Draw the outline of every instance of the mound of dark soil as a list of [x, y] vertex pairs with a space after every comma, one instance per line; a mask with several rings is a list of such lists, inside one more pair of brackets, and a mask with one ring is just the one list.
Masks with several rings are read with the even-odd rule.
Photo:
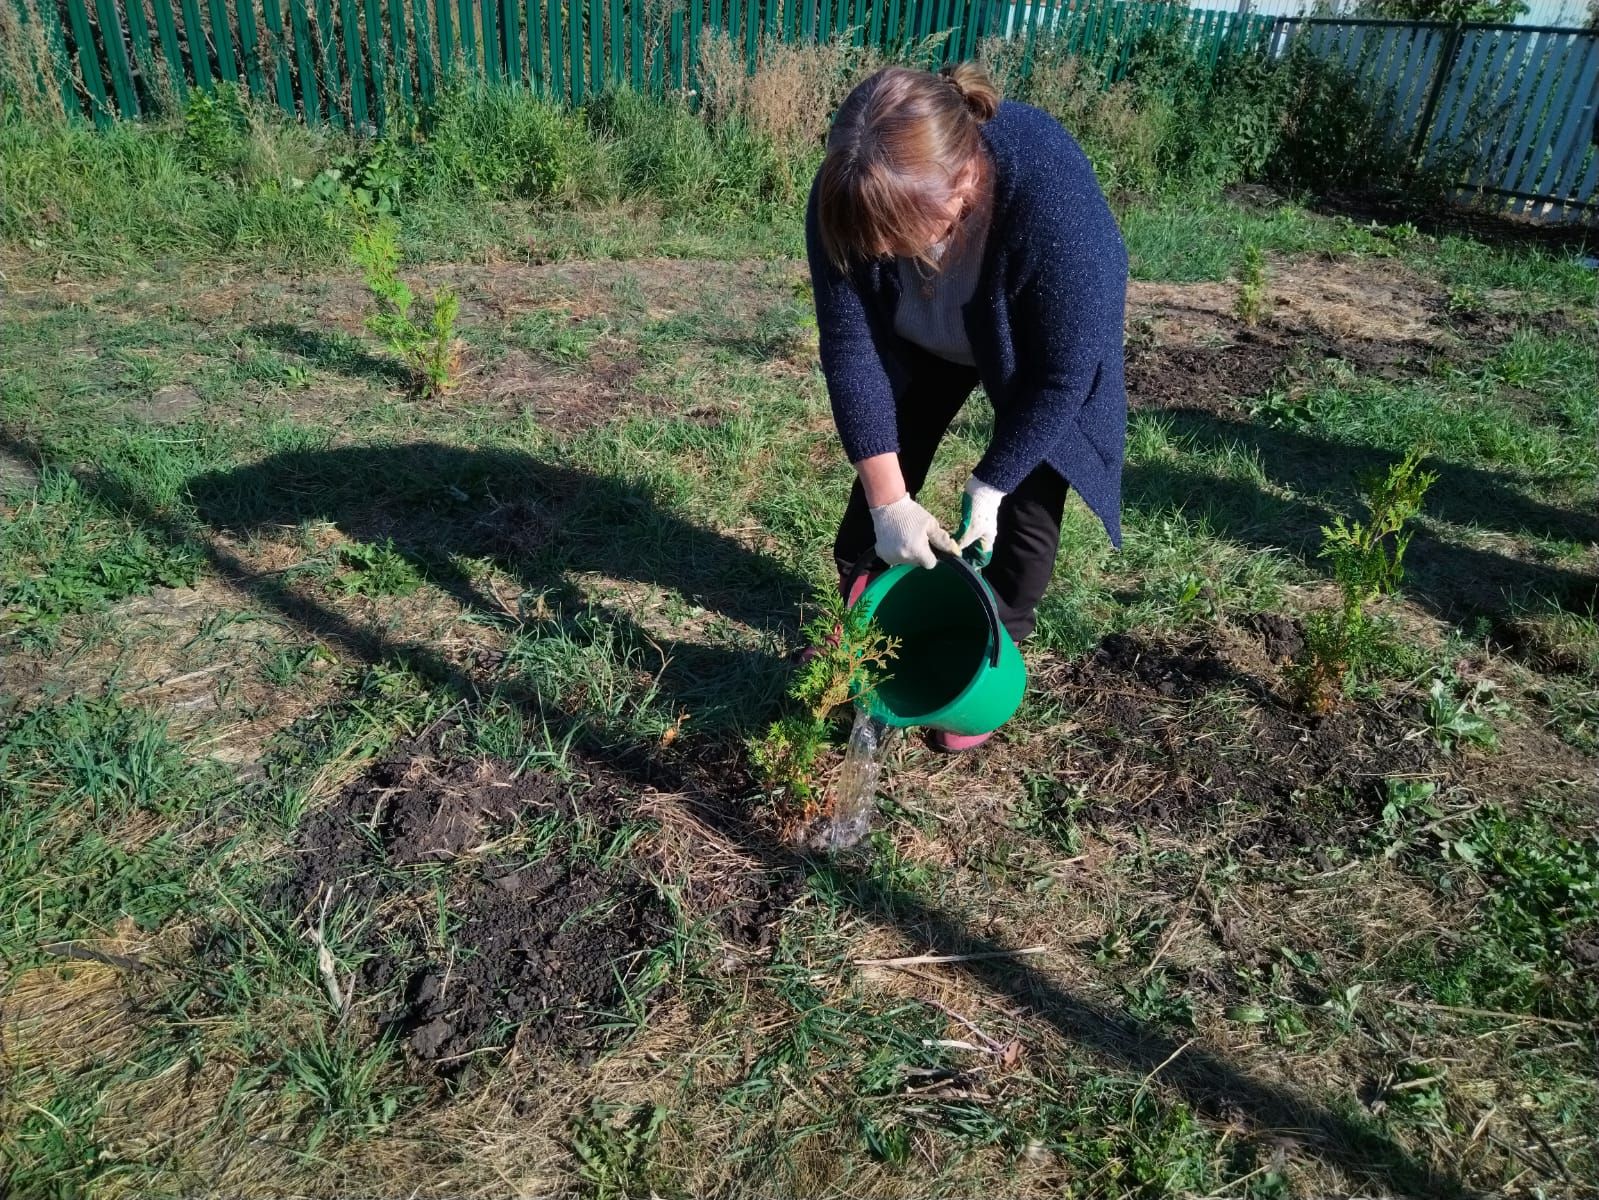
[[1190, 346], [1156, 347], [1127, 355], [1126, 381], [1129, 403], [1135, 409], [1181, 409], [1194, 407], [1225, 413], [1247, 411], [1247, 402], [1266, 393], [1292, 358], [1292, 347], [1276, 340], [1251, 340], [1217, 348]]
[[[1322, 718], [1293, 709], [1268, 681], [1237, 667], [1209, 636], [1169, 644], [1122, 634], [1108, 636], [1093, 655], [1061, 666], [1038, 682], [1070, 698], [1097, 761], [1081, 763], [1105, 783], [1088, 815], [1102, 825], [1156, 824], [1183, 835], [1215, 828], [1226, 813], [1230, 847], [1241, 853], [1258, 844], [1269, 850], [1360, 844], [1383, 804], [1387, 776], [1437, 773], [1440, 761], [1430, 741], [1412, 736], [1416, 722], [1383, 706], [1349, 704]], [[1244, 625], [1259, 640], [1266, 661], [1278, 662], [1295, 652], [1302, 637], [1293, 621], [1266, 614]], [[1191, 722], [1195, 709], [1224, 688], [1234, 693]]]
[[1284, 663], [1296, 659], [1304, 648], [1305, 642], [1303, 629], [1300, 622], [1283, 614], [1263, 612], [1248, 616], [1244, 622], [1245, 627], [1259, 637], [1267, 659], [1274, 663]]
[[[585, 1060], [605, 1044], [623, 1011], [651, 1001], [645, 970], [651, 952], [665, 941], [672, 914], [650, 880], [661, 873], [647, 838], [613, 841], [624, 825], [637, 819], [637, 791], [598, 765], [576, 780], [535, 773], [515, 775], [507, 762], [442, 757], [436, 742], [400, 746], [304, 822], [292, 847], [293, 867], [264, 897], [268, 908], [291, 913], [310, 926], [347, 905], [362, 923], [355, 950], [366, 955], [354, 981], [357, 998], [377, 999], [372, 1013], [385, 1032], [401, 1038], [413, 1054], [448, 1074], [485, 1052], [531, 1043]], [[722, 855], [694, 862], [678, 899], [685, 912], [730, 945], [737, 960], [771, 946], [781, 918], [804, 886], [804, 874], [795, 866], [757, 872]], [[689, 780], [670, 773], [661, 781], [690, 787], [708, 816], [720, 791], [703, 771]]]
[[[405, 1038], [416, 1056], [448, 1064], [481, 1049], [507, 1045], [514, 1036], [584, 1054], [603, 1044], [603, 1023], [621, 1007], [623, 986], [635, 979], [650, 947], [661, 940], [666, 913], [656, 892], [631, 871], [600, 872], [548, 860], [497, 874], [481, 871], [450, 905], [461, 917], [446, 955], [430, 954], [418, 938], [409, 947], [419, 964], [408, 970], [403, 992], [381, 1020]], [[368, 984], [385, 985], [393, 978], [396, 963], [376, 961], [366, 975]]]
[[652, 948], [662, 941], [668, 913], [638, 861], [624, 854], [615, 861], [572, 842], [576, 826], [558, 822], [554, 838], [519, 837], [538, 817], [583, 815], [586, 843], [600, 845], [626, 817], [626, 804], [595, 778], [571, 784], [542, 774], [512, 777], [504, 763], [462, 761], [437, 763], [410, 747], [373, 768], [303, 826], [293, 869], [267, 899], [274, 907], [307, 913], [313, 921], [325, 895], [334, 908], [355, 901], [368, 916], [359, 944], [369, 955], [358, 972], [356, 994], [383, 997], [376, 1019], [419, 1057], [449, 1070], [477, 1051], [507, 1047], [519, 1037], [581, 1056], [596, 1050]]

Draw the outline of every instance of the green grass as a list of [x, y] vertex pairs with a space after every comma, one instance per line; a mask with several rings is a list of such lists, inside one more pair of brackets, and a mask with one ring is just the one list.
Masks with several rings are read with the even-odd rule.
[[9, 915], [3, 933], [6, 958], [16, 964], [35, 959], [46, 943], [108, 934], [125, 919], [141, 929], [156, 929], [195, 901], [191, 876], [195, 843], [212, 813], [207, 802], [226, 794], [216, 771], [183, 751], [160, 715], [110, 699], [70, 698], [8, 715], [0, 732], [0, 763], [4, 763], [4, 817], [0, 819], [0, 842], [8, 864], [0, 894]]
[[1129, 251], [1131, 276], [1138, 279], [1183, 282], [1226, 279], [1233, 274], [1246, 247], [1253, 246], [1270, 253], [1299, 254], [1344, 250], [1349, 236], [1345, 223], [1329, 220], [1288, 203], [1262, 211], [1239, 207], [1219, 197], [1181, 193], [1149, 204], [1137, 203], [1120, 214], [1122, 232]]
[[31, 493], [14, 493], [17, 504], [0, 527], [0, 611], [5, 613], [7, 636], [24, 645], [49, 644], [68, 615], [102, 611], [118, 600], [158, 585], [176, 587], [192, 585], [199, 571], [198, 556], [186, 547], [168, 545], [88, 495], [68, 472], [49, 468]]
[[[222, 256], [292, 268], [340, 263], [362, 217], [343, 189], [350, 186], [389, 191], [397, 202], [402, 245], [408, 257], [442, 261], [481, 256], [610, 258], [643, 252], [752, 255], [779, 245], [792, 253], [798, 233], [787, 169], [767, 144], [731, 129], [714, 136], [688, 112], [621, 94], [604, 102], [587, 125], [524, 93], [493, 91], [447, 96], [424, 140], [361, 146], [332, 131], [311, 132], [258, 111], [219, 127], [214, 151], [197, 157], [180, 127], [125, 123], [104, 134], [81, 128], [46, 128], [26, 121], [8, 107], [0, 117], [0, 156], [7, 178], [7, 203], [0, 217], [0, 243], [23, 249], [35, 263], [78, 274], [107, 275], [152, 262], [197, 261]], [[727, 214], [754, 206], [762, 219], [728, 223]]]

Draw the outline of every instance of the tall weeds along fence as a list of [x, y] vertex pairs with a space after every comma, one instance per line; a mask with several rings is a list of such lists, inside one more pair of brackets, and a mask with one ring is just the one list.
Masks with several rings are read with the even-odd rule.
[[103, 123], [156, 110], [196, 88], [210, 92], [218, 81], [230, 82], [308, 122], [382, 130], [392, 111], [429, 103], [440, 89], [465, 79], [525, 85], [541, 95], [573, 104], [618, 83], [643, 91], [694, 91], [698, 84], [699, 51], [706, 35], [721, 35], [742, 51], [753, 73], [763, 43], [842, 40], [899, 56], [920, 48], [931, 66], [974, 55], [983, 38], [1061, 36], [1084, 54], [1129, 48], [1144, 30], [1180, 27], [1213, 61], [1227, 46], [1261, 45], [1273, 28], [1273, 19], [1212, 12], [1191, 14], [1180, 5], [1071, 0], [1046, 0], [1024, 5], [991, 0], [534, 0], [203, 0], [112, 0], [0, 0], [15, 7], [20, 34], [42, 48], [32, 65], [41, 86], [54, 85], [69, 116]]
[[1547, 219], [1594, 222], [1599, 184], [1599, 31], [1553, 27], [1350, 19], [1328, 20], [1279, 19], [1271, 36], [1270, 51], [1279, 57], [1297, 45], [1344, 68], [1363, 82], [1385, 114], [1392, 135], [1406, 142], [1416, 162], [1453, 170], [1463, 193], [1494, 198], [1513, 213]]
[[1538, 27], [1276, 17], [1124, 0], [0, 0], [0, 39], [13, 48], [0, 56], [0, 71], [38, 96], [55, 96], [69, 119], [106, 123], [182, 104], [190, 91], [232, 84], [306, 122], [377, 134], [431, 103], [441, 91], [468, 80], [521, 86], [571, 105], [618, 84], [653, 93], [700, 91], [702, 50], [713, 36], [753, 73], [770, 44], [838, 41], [933, 66], [974, 55], [989, 38], [1018, 43], [1024, 76], [1040, 41], [1093, 60], [1107, 87], [1125, 75], [1141, 38], [1157, 32], [1178, 37], [1203, 64], [1246, 52], [1281, 57], [1299, 48], [1357, 75], [1418, 163], [1454, 170], [1463, 190], [1532, 216], [1590, 221], [1599, 216], [1599, 33]]

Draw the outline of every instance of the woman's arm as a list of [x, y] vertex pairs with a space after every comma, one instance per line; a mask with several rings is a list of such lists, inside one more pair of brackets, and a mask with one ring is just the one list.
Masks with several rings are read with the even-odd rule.
[[893, 503], [909, 493], [900, 466], [897, 453], [886, 453], [865, 458], [854, 464], [863, 488], [868, 507], [879, 508]]
[[848, 458], [853, 464], [884, 455], [896, 456], [899, 448], [896, 409], [885, 359], [886, 347], [880, 346], [865, 304], [851, 277], [838, 271], [827, 258], [819, 233], [816, 188], [813, 184], [806, 215], [807, 252], [817, 320], [820, 357], [835, 423]]

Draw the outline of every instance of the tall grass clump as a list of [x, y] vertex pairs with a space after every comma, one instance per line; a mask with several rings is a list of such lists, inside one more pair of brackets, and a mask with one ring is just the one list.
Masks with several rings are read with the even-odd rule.
[[431, 114], [415, 157], [414, 185], [419, 189], [508, 200], [575, 200], [596, 198], [598, 165], [594, 143], [580, 118], [526, 90], [477, 85], [448, 91]]
[[351, 231], [327, 219], [322, 203], [289, 172], [308, 169], [327, 157], [322, 135], [284, 121], [212, 111], [198, 124], [119, 122], [101, 131], [85, 126], [39, 124], [12, 107], [0, 113], [0, 172], [5, 196], [0, 208], [0, 240], [57, 256], [64, 266], [89, 270], [115, 270], [152, 257], [268, 253], [290, 260], [321, 261], [341, 254]]
[[[7, 99], [0, 114], [0, 239], [52, 257], [56, 269], [110, 271], [158, 258], [244, 257], [302, 264], [336, 263], [370, 216], [398, 216], [406, 244], [427, 243], [430, 230], [502, 226], [518, 209], [490, 213], [483, 205], [560, 206], [626, 201], [654, 204], [670, 215], [722, 224], [735, 215], [746, 224], [793, 220], [821, 156], [832, 115], [851, 86], [885, 60], [879, 51], [843, 39], [792, 46], [770, 38], [759, 44], [755, 74], [747, 73], [744, 49], [718, 31], [702, 37], [698, 96], [651, 97], [622, 88], [604, 92], [576, 113], [519, 88], [473, 84], [449, 88], [410, 125], [375, 140], [328, 128], [309, 129], [234, 86], [197, 91], [153, 121], [118, 122], [104, 132], [44, 119], [47, 76], [29, 31], [13, 14], [0, 63]], [[1261, 179], [1298, 193], [1369, 185], [1415, 177], [1386, 130], [1387, 109], [1338, 68], [1305, 51], [1273, 63], [1257, 48], [1225, 51], [1214, 65], [1174, 28], [1154, 28], [1088, 56], [1073, 55], [1068, 29], [1039, 38], [1029, 53], [1019, 39], [987, 42], [981, 55], [1006, 94], [1049, 110], [1076, 136], [1112, 198], [1217, 189], [1244, 179]]]
[[0, 108], [14, 108], [29, 120], [47, 124], [60, 124], [64, 117], [61, 97], [54, 85], [55, 65], [42, 22], [31, 15], [23, 6], [23, 0], [0, 0]]
[[1006, 96], [1030, 103], [1052, 114], [1073, 135], [1088, 156], [1104, 190], [1110, 195], [1152, 192], [1160, 187], [1159, 148], [1167, 135], [1168, 114], [1142, 102], [1130, 84], [1120, 83], [1107, 87], [1101, 68], [1089, 59], [1070, 53], [1064, 37], [1039, 37], [1026, 75], [1022, 49], [1013, 41], [992, 40], [984, 46], [983, 60]]
[[589, 128], [599, 141], [599, 151], [613, 187], [621, 198], [656, 200], [666, 206], [685, 210], [742, 211], [782, 197], [786, 176], [776, 146], [734, 121], [712, 126], [680, 99], [657, 100], [627, 89], [617, 89], [600, 96], [586, 110]]
[[1180, 26], [1147, 28], [1127, 45], [1113, 40], [1093, 55], [1075, 54], [1069, 29], [1038, 37], [1029, 56], [1021, 42], [992, 40], [983, 47], [983, 60], [1008, 96], [1031, 103], [1053, 114], [1079, 140], [1108, 194], [1125, 196], [1175, 190], [1215, 190], [1247, 179], [1267, 182], [1293, 193], [1323, 193], [1340, 189], [1406, 185], [1418, 177], [1402, 146], [1389, 131], [1388, 98], [1369, 95], [1369, 87], [1341, 67], [1300, 46], [1281, 62], [1269, 59], [1261, 47], [1226, 47], [1215, 61], [1186, 41]]
[[1280, 127], [1279, 106], [1285, 85], [1273, 65], [1257, 52], [1228, 50], [1215, 65], [1188, 44], [1177, 28], [1153, 28], [1125, 46], [1114, 41], [1092, 56], [1074, 53], [1068, 31], [1038, 38], [1030, 57], [1018, 42], [990, 41], [983, 58], [1007, 94], [1041, 107], [1059, 119], [1081, 144], [1108, 194], [1144, 194], [1180, 187], [1216, 188], [1259, 174], [1275, 150]]
[[776, 150], [784, 187], [791, 199], [803, 194], [820, 161], [833, 114], [853, 85], [881, 63], [875, 49], [854, 46], [842, 35], [824, 43], [791, 44], [768, 38], [760, 43], [755, 74], [748, 73], [742, 48], [721, 31], [711, 30], [702, 37], [699, 50], [700, 112], [714, 129], [745, 132], [770, 144]]

